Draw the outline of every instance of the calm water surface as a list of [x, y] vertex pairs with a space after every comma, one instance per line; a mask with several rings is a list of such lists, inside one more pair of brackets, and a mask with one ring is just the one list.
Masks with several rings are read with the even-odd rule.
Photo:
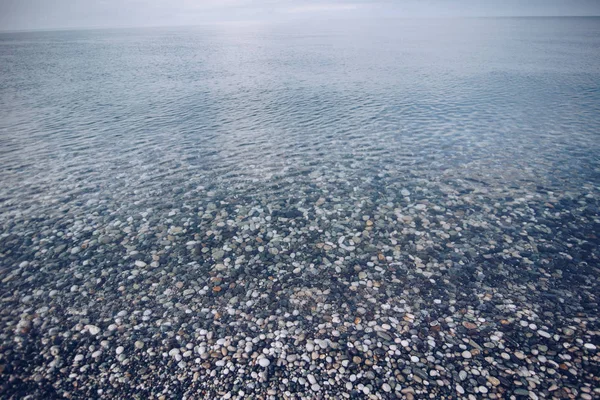
[[264, 26], [1, 34], [0, 39], [0, 127], [3, 218], [31, 206], [39, 210], [53, 200], [79, 202], [100, 197], [110, 201], [134, 201], [172, 189], [191, 194], [198, 186], [223, 190], [230, 195], [261, 195], [288, 198], [297, 187], [311, 183], [311, 174], [343, 174], [353, 186], [384, 173], [396, 180], [412, 175], [436, 179], [444, 176], [470, 178], [500, 185], [541, 185], [557, 189], [598, 183], [600, 107], [600, 20], [595, 18], [545, 18], [399, 21], [326, 28], [319, 26], [296, 27]]

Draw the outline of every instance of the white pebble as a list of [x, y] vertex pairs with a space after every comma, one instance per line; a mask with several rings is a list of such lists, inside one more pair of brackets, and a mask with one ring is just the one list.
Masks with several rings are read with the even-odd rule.
[[268, 367], [270, 364], [270, 360], [267, 358], [262, 358], [258, 360], [260, 367]]
[[537, 333], [541, 336], [547, 338], [551, 338], [551, 334], [543, 330], [538, 330]]
[[86, 325], [85, 327], [88, 329], [89, 333], [93, 335], [97, 335], [100, 331], [100, 328], [96, 326], [92, 325]]

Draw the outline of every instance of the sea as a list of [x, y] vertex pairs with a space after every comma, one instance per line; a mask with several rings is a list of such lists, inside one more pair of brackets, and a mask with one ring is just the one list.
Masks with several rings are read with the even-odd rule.
[[21, 32], [0, 32], [0, 372], [1, 398], [364, 398], [408, 398], [540, 396], [598, 398], [600, 289], [600, 17], [558, 18], [489, 18], [391, 19], [294, 23], [247, 23], [185, 27]]

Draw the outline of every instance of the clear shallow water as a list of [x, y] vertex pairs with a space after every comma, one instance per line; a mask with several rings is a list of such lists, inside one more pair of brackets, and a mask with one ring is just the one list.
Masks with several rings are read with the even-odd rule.
[[[553, 334], [575, 329], [569, 337], [574, 344], [596, 342], [598, 274], [598, 191], [600, 176], [600, 18], [529, 18], [363, 22], [342, 26], [254, 26], [0, 34], [0, 207], [3, 302], [13, 306], [2, 311], [3, 341], [14, 344], [3, 362], [14, 381], [2, 388], [11, 396], [26, 391], [61, 394], [70, 389], [50, 382], [67, 373], [58, 366], [48, 367], [53, 342], [69, 365], [78, 353], [98, 363], [86, 325], [100, 326], [111, 347], [140, 340], [160, 356], [134, 359], [171, 373], [194, 374], [197, 367], [167, 363], [159, 354], [186, 343], [214, 345], [201, 330], [213, 331], [216, 338], [243, 336], [242, 319], [253, 334], [273, 332], [275, 328], [254, 320], [272, 315], [287, 321], [293, 310], [300, 310], [304, 337], [327, 337], [320, 324], [341, 318], [344, 330], [360, 338], [372, 334], [368, 328], [352, 331], [357, 314], [378, 324], [390, 317], [405, 321], [392, 324], [393, 339], [422, 336], [421, 325], [434, 331], [434, 321], [453, 317], [461, 331], [459, 305], [468, 310], [465, 319], [482, 324], [492, 332], [510, 322], [513, 347], [536, 348], [518, 322], [525, 316]], [[123, 309], [133, 316], [152, 309], [153, 317], [124, 326], [116, 337], [108, 327]], [[572, 388], [591, 387], [590, 371], [578, 363]], [[72, 338], [40, 343], [40, 339], [70, 329]], [[217, 393], [215, 377], [204, 379], [203, 393]], [[501, 294], [494, 308], [480, 302], [490, 293]], [[228, 305], [239, 303], [246, 316], [228, 312]], [[499, 396], [517, 390], [502, 382]], [[213, 313], [225, 314], [221, 323], [205, 317]], [[542, 391], [563, 378], [548, 377]], [[336, 290], [348, 294], [347, 302], [335, 299]], [[223, 281], [234, 286], [227, 290], [213, 289]], [[331, 395], [347, 390], [326, 384]], [[90, 380], [101, 374], [92, 361]], [[574, 318], [589, 318], [585, 330]], [[118, 390], [106, 387], [106, 396], [117, 396]], [[16, 324], [31, 321], [26, 333]], [[179, 387], [170, 394], [180, 396], [187, 389]], [[115, 352], [105, 350], [107, 364]]]

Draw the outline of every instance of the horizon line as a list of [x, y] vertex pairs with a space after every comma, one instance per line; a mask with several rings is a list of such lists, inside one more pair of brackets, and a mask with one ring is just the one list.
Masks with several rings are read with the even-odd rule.
[[[212, 25], [253, 24], [288, 23], [291, 21], [269, 21], [247, 20], [245, 21], [224, 21], [206, 22], [194, 24], [168, 25], [145, 25], [123, 26], [99, 26], [77, 27], [38, 28], [0, 30], [0, 34], [13, 33], [31, 33], [54, 32], [79, 31], [115, 30], [136, 29], [176, 28], [197, 27]], [[562, 18], [599, 18], [600, 15], [534, 15], [512, 16], [507, 15], [505, 16], [437, 16], [425, 17], [421, 16], [415, 17], [385, 17], [380, 19], [391, 20], [395, 19], [410, 20], [443, 19], [511, 19], [531, 19], [535, 18], [539, 19]]]

